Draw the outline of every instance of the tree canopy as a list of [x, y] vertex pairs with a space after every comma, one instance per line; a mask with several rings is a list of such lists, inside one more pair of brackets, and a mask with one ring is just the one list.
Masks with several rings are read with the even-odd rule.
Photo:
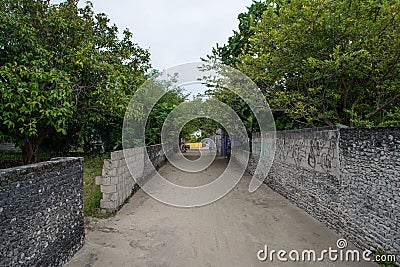
[[128, 29], [124, 30], [120, 40], [117, 27], [111, 23], [105, 14], [95, 14], [90, 2], [83, 8], [78, 7], [78, 1], [69, 0], [58, 5], [50, 5], [49, 1], [37, 0], [3, 0], [0, 7], [0, 137], [11, 140], [22, 148], [24, 163], [34, 162], [39, 147], [44, 138], [61, 133], [72, 138], [78, 133], [91, 136], [99, 128], [115, 127], [120, 133], [124, 112], [131, 95], [146, 78], [145, 74], [150, 67], [149, 60], [149, 52], [132, 42], [132, 34]]
[[[366, 1], [360, 0], [330, 1], [318, 0], [314, 1], [298, 0], [289, 1], [271, 1], [255, 2], [246, 13], [239, 15], [240, 26], [245, 22], [251, 26], [240, 30], [248, 34], [235, 33], [222, 48], [217, 46], [209, 60], [215, 59], [231, 65], [247, 74], [261, 88], [277, 118], [281, 120], [290, 127], [320, 126], [340, 124], [357, 126], [400, 125], [400, 115], [400, 4], [397, 0], [384, 1], [376, 0]], [[248, 36], [243, 40], [234, 36]]]
[[[206, 60], [221, 62], [242, 71], [254, 81], [262, 91], [273, 111], [277, 129], [284, 129], [341, 124], [352, 126], [400, 125], [400, 3], [396, 0], [346, 0], [342, 1], [324, 0], [266, 0], [254, 1], [247, 11], [239, 15], [239, 27], [223, 46], [217, 45]], [[52, 5], [46, 0], [3, 0], [0, 7], [0, 138], [12, 141], [22, 149], [24, 163], [36, 162], [36, 153], [44, 140], [54, 148], [58, 146], [68, 149], [74, 144], [84, 145], [87, 150], [95, 139], [101, 139], [109, 150], [121, 143], [122, 125], [126, 108], [132, 96], [143, 82], [151, 76], [150, 53], [133, 42], [133, 34], [127, 29], [120, 32], [116, 25], [112, 24], [106, 14], [95, 14], [91, 2], [80, 8], [77, 0], [67, 0], [60, 4]], [[169, 91], [155, 106], [146, 125], [146, 145], [160, 142], [160, 132], [163, 121], [174, 108], [187, 99], [180, 89], [164, 83], [165, 90]], [[233, 93], [220, 86], [210, 88], [210, 94], [231, 106], [242, 119], [248, 132], [256, 131], [259, 127], [248, 105]], [[199, 118], [188, 123], [183, 129], [181, 135], [187, 135], [196, 128], [208, 133], [220, 125], [206, 118]]]

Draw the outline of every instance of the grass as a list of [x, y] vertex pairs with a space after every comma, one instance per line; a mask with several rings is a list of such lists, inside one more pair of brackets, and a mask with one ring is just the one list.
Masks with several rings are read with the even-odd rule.
[[[375, 262], [381, 267], [395, 267], [394, 262], [392, 261], [377, 261], [379, 262]], [[389, 254], [384, 252], [383, 250], [379, 249], [375, 252], [375, 257], [378, 256], [389, 255]]]
[[21, 159], [22, 157], [21, 152], [10, 152], [0, 151], [0, 158], [3, 159]]
[[107, 218], [116, 214], [114, 213], [101, 213], [100, 202], [102, 198], [102, 194], [100, 190], [100, 186], [95, 184], [95, 180], [96, 176], [101, 176], [103, 164], [104, 160], [109, 158], [109, 154], [105, 154], [100, 156], [88, 156], [84, 157], [84, 212], [85, 216], [90, 216], [100, 218]]

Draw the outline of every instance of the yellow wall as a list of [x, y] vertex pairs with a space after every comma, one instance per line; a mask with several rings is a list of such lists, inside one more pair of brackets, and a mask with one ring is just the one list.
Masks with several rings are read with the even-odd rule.
[[200, 142], [198, 143], [187, 143], [187, 145], [189, 145], [191, 149], [202, 148], [202, 143]]

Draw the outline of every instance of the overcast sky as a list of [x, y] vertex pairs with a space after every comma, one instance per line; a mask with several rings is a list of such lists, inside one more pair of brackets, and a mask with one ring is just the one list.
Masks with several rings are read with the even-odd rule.
[[[152, 58], [151, 57], [153, 67], [161, 70], [182, 63], [196, 61], [210, 53], [212, 48], [217, 43], [222, 44], [226, 43], [228, 37], [232, 35], [232, 30], [237, 29], [238, 22], [237, 17], [239, 13], [246, 11], [246, 7], [251, 4], [252, 0], [147, 0], [93, 0], [92, 2], [97, 13], [103, 12], [107, 14], [113, 23], [117, 24], [120, 30], [128, 28], [134, 33], [134, 41], [144, 48], [148, 48], [151, 52]], [[63, 2], [55, 0], [51, 3]]]

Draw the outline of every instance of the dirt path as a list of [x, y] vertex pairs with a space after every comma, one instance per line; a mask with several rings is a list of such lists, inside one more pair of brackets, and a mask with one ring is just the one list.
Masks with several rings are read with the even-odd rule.
[[[263, 184], [253, 195], [247, 191], [251, 177], [246, 174], [236, 187], [230, 193], [220, 200], [207, 206], [196, 208], [177, 208], [155, 201], [141, 190], [134, 195], [128, 204], [123, 207], [114, 218], [102, 220], [92, 219], [87, 228], [86, 245], [73, 257], [68, 266], [226, 266], [374, 266], [366, 263], [320, 262], [316, 263], [296, 262], [279, 263], [275, 254], [274, 262], [262, 262], [257, 259], [257, 252], [267, 245], [269, 249], [300, 250], [313, 249], [319, 252], [330, 247], [336, 249], [336, 242], [339, 238], [336, 234]], [[168, 163], [159, 170], [162, 175], [178, 184], [187, 185], [188, 181], [203, 184], [216, 178], [224, 170], [227, 163], [225, 159], [219, 157], [212, 166], [200, 173], [189, 174], [178, 170]], [[350, 243], [349, 248], [355, 249]]]

